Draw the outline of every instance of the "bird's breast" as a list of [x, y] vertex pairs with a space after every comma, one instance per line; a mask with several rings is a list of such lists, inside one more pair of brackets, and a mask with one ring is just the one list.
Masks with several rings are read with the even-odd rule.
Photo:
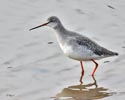
[[72, 48], [71, 47], [66, 45], [67, 44], [63, 44], [59, 43], [59, 44], [61, 48], [65, 55], [66, 53], [67, 57], [69, 53], [70, 54], [72, 52]]

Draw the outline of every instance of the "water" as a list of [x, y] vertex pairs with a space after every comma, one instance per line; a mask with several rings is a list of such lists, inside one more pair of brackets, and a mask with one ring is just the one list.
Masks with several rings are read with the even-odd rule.
[[[0, 33], [0, 99], [3, 100], [125, 100], [125, 79], [124, 74], [125, 66], [125, 47], [124, 49], [125, 43], [124, 35], [125, 30], [124, 25], [125, 27], [125, 14], [123, 13], [125, 8], [125, 4], [123, 0], [117, 1], [107, 0], [103, 1], [97, 0], [69, 0], [67, 1], [61, 0], [12, 0], [5, 0], [0, 3], [0, 28], [1, 26]], [[40, 24], [44, 23], [48, 17], [53, 15], [58, 16], [61, 20], [67, 29], [73, 30], [90, 37], [95, 41], [107, 48], [114, 51], [116, 51], [120, 54], [118, 57], [106, 58], [96, 62], [100, 63], [94, 79], [90, 76], [95, 64], [91, 62], [84, 62], [85, 74], [83, 78], [83, 85], [79, 82], [81, 71], [78, 61], [72, 60], [64, 56], [62, 52], [57, 43], [54, 33], [50, 28], [46, 27], [41, 28], [33, 31], [29, 31], [29, 29]]]

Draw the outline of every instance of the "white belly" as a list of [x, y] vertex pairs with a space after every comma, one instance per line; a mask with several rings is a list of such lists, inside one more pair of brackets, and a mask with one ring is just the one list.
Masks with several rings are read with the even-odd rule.
[[85, 47], [81, 46], [78, 46], [74, 48], [72, 46], [68, 45], [65, 44], [65, 45], [60, 44], [60, 46], [63, 51], [65, 55], [73, 59], [81, 61], [81, 60], [85, 60], [85, 61], [93, 59], [99, 59], [99, 56], [96, 55], [90, 50]]

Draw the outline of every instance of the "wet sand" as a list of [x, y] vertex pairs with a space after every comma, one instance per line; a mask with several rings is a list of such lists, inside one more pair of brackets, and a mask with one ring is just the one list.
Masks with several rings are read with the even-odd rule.
[[[68, 1], [60, 0], [10, 0], [5, 0], [0, 2], [0, 28], [1, 26], [0, 33], [0, 100], [125, 100], [125, 77], [124, 73], [125, 69], [125, 30], [125, 16], [124, 12], [125, 8], [125, 1], [123, 0], [115, 1], [117, 0], [106, 0], [102, 1], [98, 0], [66, 0]], [[84, 62], [85, 73], [82, 80], [84, 84], [80, 84], [79, 80], [81, 75], [81, 70], [78, 62], [70, 59], [64, 56], [56, 40], [56, 38], [51, 28], [45, 27], [30, 32], [29, 29], [37, 25], [44, 23], [47, 18], [53, 15], [58, 16], [61, 20], [67, 29], [78, 32], [89, 37], [103, 46], [111, 50], [119, 53], [119, 56], [107, 58], [97, 61], [99, 63], [99, 67], [94, 78], [90, 76], [95, 64], [91, 62]]]

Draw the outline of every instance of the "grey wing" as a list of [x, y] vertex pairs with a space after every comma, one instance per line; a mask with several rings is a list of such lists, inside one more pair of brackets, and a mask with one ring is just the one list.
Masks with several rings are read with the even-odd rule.
[[102, 47], [88, 38], [86, 37], [76, 37], [76, 39], [75, 40], [78, 45], [82, 45], [87, 47], [86, 48], [90, 49], [92, 51], [97, 55], [102, 56], [109, 56], [118, 55], [118, 53], [115, 53], [111, 51], [106, 49], [107, 48]]

